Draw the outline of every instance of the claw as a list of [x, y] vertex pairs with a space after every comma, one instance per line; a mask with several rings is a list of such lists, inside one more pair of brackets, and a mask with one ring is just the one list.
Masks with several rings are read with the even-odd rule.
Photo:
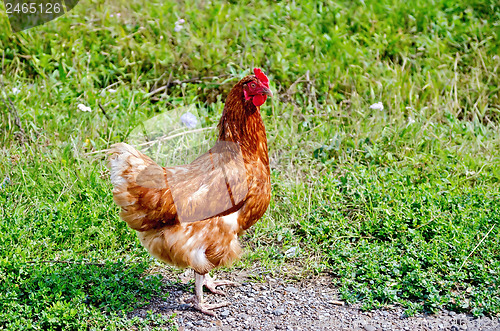
[[215, 277], [213, 278], [208, 274], [205, 275], [204, 284], [208, 290], [215, 294], [224, 295], [225, 297], [226, 293], [221, 290], [216, 289], [217, 286], [222, 286], [226, 285], [231, 286], [240, 286], [240, 284], [236, 282], [225, 280], [215, 280]]
[[241, 285], [235, 282], [229, 281], [224, 280], [216, 281], [211, 277], [207, 273], [203, 275], [195, 272], [195, 296], [189, 299], [188, 302], [191, 303], [193, 308], [205, 314], [215, 317], [215, 313], [210, 310], [221, 308], [229, 305], [229, 303], [225, 302], [214, 304], [207, 304], [203, 303], [203, 285], [205, 285], [211, 292], [216, 294], [225, 295], [223, 291], [215, 289], [217, 286], [226, 285], [236, 286]]
[[212, 310], [227, 306], [230, 304], [228, 302], [224, 302], [215, 304], [207, 304], [200, 302], [196, 295], [186, 301], [189, 303], [191, 303], [193, 308], [201, 312], [210, 316], [215, 317], [216, 315]]

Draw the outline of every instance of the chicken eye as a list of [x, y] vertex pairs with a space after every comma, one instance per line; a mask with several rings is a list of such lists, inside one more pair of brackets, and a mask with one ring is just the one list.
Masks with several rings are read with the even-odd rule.
[[253, 89], [254, 87], [255, 89], [256, 85], [255, 83], [251, 83], [251, 85], [250, 85]]

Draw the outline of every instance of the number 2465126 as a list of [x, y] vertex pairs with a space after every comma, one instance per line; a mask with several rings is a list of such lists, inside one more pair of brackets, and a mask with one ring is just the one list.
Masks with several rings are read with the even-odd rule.
[[38, 13], [41, 14], [45, 14], [60, 13], [62, 9], [60, 3], [25, 3], [19, 4], [21, 3], [14, 4], [6, 2], [6, 10], [7, 14], [34, 14]]

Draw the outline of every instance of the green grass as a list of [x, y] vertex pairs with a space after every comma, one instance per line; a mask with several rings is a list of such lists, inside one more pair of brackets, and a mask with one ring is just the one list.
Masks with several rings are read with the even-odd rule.
[[[500, 156], [500, 75], [500, 8], [495, 1], [436, 0], [418, 1], [312, 1], [303, 4], [287, 1], [144, 2], [134, 1], [81, 1], [67, 16], [19, 34], [10, 33], [5, 11], [0, 11], [1, 79], [5, 85], [0, 93], [0, 183], [8, 176], [0, 192], [0, 328], [17, 329], [22, 324], [27, 329], [118, 329], [162, 327], [171, 323], [152, 314], [144, 320], [130, 319], [125, 315], [152, 297], [165, 295], [156, 276], [147, 276], [152, 260], [120, 218], [113, 203], [103, 154], [85, 155], [88, 151], [104, 149], [116, 141], [135, 141], [135, 134], [148, 119], [166, 117], [174, 108], [195, 105], [203, 127], [216, 125], [227, 91], [250, 67], [261, 66], [269, 75], [276, 97], [263, 107], [272, 163], [273, 198], [267, 215], [242, 239], [251, 247], [236, 268], [259, 264], [275, 273], [300, 264], [302, 276], [314, 272], [330, 273], [346, 301], [362, 303], [364, 309], [401, 304], [409, 314], [443, 308], [488, 315], [500, 315]], [[214, 77], [200, 82], [175, 83], [165, 91], [151, 97], [148, 92], [169, 82], [187, 80], [198, 77]], [[7, 99], [16, 107], [24, 134], [20, 131]], [[181, 32], [175, 32], [173, 24], [180, 18], [187, 20]], [[93, 112], [78, 112], [77, 104], [89, 105]], [[381, 101], [385, 110], [370, 110], [369, 105]], [[297, 256], [290, 257], [284, 253], [292, 247], [299, 247]], [[78, 264], [40, 263], [53, 260], [74, 261]], [[61, 274], [72, 276], [56, 282]]]
[[169, 323], [168, 318], [160, 318], [152, 314], [142, 321], [137, 318], [127, 319], [125, 313], [130, 311], [130, 307], [140, 304], [138, 294], [143, 299], [149, 299], [152, 294], [156, 294], [161, 286], [160, 277], [155, 275], [141, 278], [141, 274], [145, 271], [147, 263], [141, 263], [128, 267], [122, 262], [99, 265], [71, 264], [62, 266], [58, 265], [30, 264], [2, 261], [2, 270], [0, 275], [2, 280], [1, 291], [2, 311], [0, 315], [0, 324], [8, 329], [18, 330], [29, 329], [56, 330], [79, 329], [98, 329], [105, 324], [108, 329], [125, 329], [134, 326], [161, 326]]

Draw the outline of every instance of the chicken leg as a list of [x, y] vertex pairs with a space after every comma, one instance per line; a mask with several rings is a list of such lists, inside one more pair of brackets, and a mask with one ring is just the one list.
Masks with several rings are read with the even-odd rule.
[[200, 274], [195, 271], [195, 295], [188, 301], [193, 304], [193, 308], [205, 314], [215, 317], [215, 313], [210, 310], [221, 308], [230, 304], [227, 302], [223, 302], [215, 304], [205, 304], [203, 301], [203, 285], [205, 285], [212, 293], [216, 294], [225, 295], [223, 291], [216, 289], [217, 286], [225, 285], [238, 286], [239, 284], [235, 282], [222, 280], [216, 281], [208, 274]]

